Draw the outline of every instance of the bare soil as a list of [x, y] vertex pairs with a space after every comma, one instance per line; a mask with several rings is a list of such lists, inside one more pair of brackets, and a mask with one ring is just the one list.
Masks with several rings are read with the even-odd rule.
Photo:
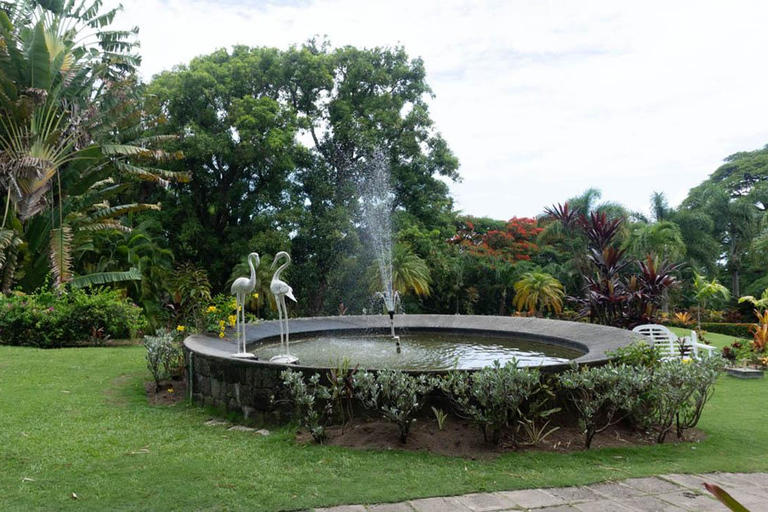
[[154, 381], [149, 381], [145, 382], [145, 388], [148, 400], [151, 405], [164, 406], [169, 406], [174, 405], [185, 400], [187, 396], [187, 385], [186, 380], [182, 379], [162, 381], [158, 390]]
[[[584, 439], [577, 426], [562, 426], [535, 446], [515, 443], [510, 435], [505, 435], [498, 446], [484, 440], [482, 432], [477, 426], [468, 421], [449, 417], [440, 431], [435, 420], [424, 418], [417, 421], [412, 427], [406, 443], [400, 443], [399, 429], [395, 424], [381, 420], [357, 419], [344, 427], [335, 426], [327, 428], [327, 445], [348, 447], [353, 449], [425, 451], [442, 455], [476, 459], [491, 459], [509, 452], [536, 450], [540, 451], [565, 453], [584, 450]], [[618, 424], [595, 436], [591, 448], [639, 446], [656, 444], [654, 437]], [[682, 442], [698, 442], [706, 437], [699, 429], [690, 429]], [[313, 443], [312, 439], [308, 432], [298, 431], [297, 440], [302, 443]], [[680, 442], [674, 432], [667, 436], [666, 444]]]

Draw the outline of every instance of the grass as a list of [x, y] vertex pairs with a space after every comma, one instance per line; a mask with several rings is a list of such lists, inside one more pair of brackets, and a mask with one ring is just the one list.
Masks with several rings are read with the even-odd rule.
[[[482, 491], [570, 485], [664, 473], [724, 471], [752, 472], [768, 470], [768, 438], [765, 434], [765, 412], [768, 408], [768, 383], [722, 377], [699, 425], [710, 437], [697, 445], [688, 444], [606, 449], [566, 454], [525, 452], [508, 454], [492, 461], [472, 461], [420, 453], [390, 451], [364, 452], [333, 447], [296, 445], [290, 427], [275, 429], [268, 438], [204, 425], [210, 414], [195, 406], [152, 407], [145, 400], [143, 382], [148, 379], [142, 347], [128, 347], [46, 350], [0, 346], [0, 509], [9, 510], [293, 510], [347, 503], [372, 503]], [[710, 335], [715, 344], [731, 343], [731, 337]]]

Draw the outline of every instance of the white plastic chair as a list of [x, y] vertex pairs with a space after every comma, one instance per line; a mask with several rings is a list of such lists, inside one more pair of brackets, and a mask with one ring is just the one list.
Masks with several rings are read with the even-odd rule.
[[713, 357], [715, 354], [716, 347], [699, 342], [697, 336], [696, 331], [692, 330], [691, 332], [691, 336], [684, 339], [687, 339], [686, 345], [690, 344], [693, 348], [694, 357], [701, 358], [704, 353], [708, 357]]
[[691, 336], [687, 337], [679, 338], [665, 326], [656, 324], [646, 324], [635, 327], [633, 331], [644, 336], [650, 340], [652, 345], [659, 348], [663, 359], [678, 359], [681, 357], [680, 352], [680, 344], [691, 348], [691, 357], [699, 359], [705, 354], [709, 357], [714, 355], [715, 347], [708, 345], [699, 342], [695, 331], [691, 331]]
[[633, 332], [640, 334], [647, 338], [650, 342], [652, 346], [657, 347], [660, 351], [662, 359], [672, 359], [680, 357], [680, 352], [677, 345], [678, 339], [676, 335], [663, 325], [651, 324], [647, 324], [634, 327]]

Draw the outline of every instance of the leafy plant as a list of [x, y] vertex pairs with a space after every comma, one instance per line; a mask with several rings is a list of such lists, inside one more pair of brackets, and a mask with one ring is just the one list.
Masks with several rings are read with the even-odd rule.
[[342, 426], [349, 420], [353, 419], [354, 409], [354, 377], [358, 370], [358, 366], [350, 368], [350, 360], [346, 358], [337, 362], [336, 367], [329, 370], [326, 375], [329, 382], [329, 388], [330, 398], [335, 405], [334, 410], [338, 412], [339, 418]]
[[681, 324], [685, 325], [689, 325], [692, 321], [692, 317], [690, 313], [686, 311], [684, 312], [676, 312], [674, 316]]
[[302, 373], [284, 369], [280, 376], [294, 405], [299, 420], [302, 426], [308, 430], [315, 442], [322, 444], [326, 438], [326, 432], [325, 423], [332, 413], [331, 395], [326, 387], [320, 384], [320, 374], [313, 374], [306, 383]]
[[634, 410], [642, 395], [650, 386], [650, 372], [642, 367], [636, 368], [625, 365], [616, 365], [610, 364], [602, 367], [592, 367], [570, 370], [559, 375], [558, 379], [561, 388], [565, 393], [571, 406], [575, 408], [579, 416], [579, 423], [585, 439], [585, 448], [590, 448], [593, 439], [596, 434], [619, 422]]
[[[554, 427], [548, 428], [550, 420], [546, 420], [543, 424], [537, 426], [537, 422], [533, 419], [528, 418], [519, 421], [519, 423], [525, 432], [527, 440], [524, 444], [535, 446], [543, 442], [550, 435], [560, 429], [560, 427]], [[559, 411], [561, 409], [553, 409], [546, 412], [544, 417]]]
[[447, 421], [448, 414], [441, 409], [437, 408], [433, 406], [431, 408], [438, 424], [438, 428], [441, 432], [443, 430], [446, 419]]
[[144, 338], [144, 345], [147, 351], [146, 355], [147, 367], [152, 374], [156, 384], [155, 389], [159, 392], [161, 380], [165, 378], [171, 378], [179, 375], [183, 369], [183, 352], [181, 346], [172, 333], [166, 330], [159, 330], [153, 335], [146, 335]]
[[529, 272], [524, 274], [521, 278], [514, 286], [515, 294], [514, 303], [516, 308], [521, 311], [527, 309], [530, 314], [539, 314], [545, 309], [559, 315], [562, 311], [564, 292], [562, 284], [550, 274], [542, 272]]
[[694, 273], [694, 279], [693, 286], [695, 293], [694, 297], [700, 305], [697, 311], [697, 315], [698, 329], [701, 330], [701, 309], [706, 307], [707, 303], [717, 298], [721, 298], [727, 301], [730, 297], [730, 291], [724, 286], [714, 277], [709, 282], [704, 276]]
[[713, 385], [717, 377], [717, 369], [723, 364], [716, 358], [708, 358], [700, 361], [696, 360], [681, 361], [677, 360], [666, 361], [653, 373], [650, 392], [646, 399], [650, 405], [646, 411], [649, 415], [647, 423], [655, 432], [657, 443], [663, 443], [667, 435], [676, 429], [678, 437], [682, 437], [685, 430], [694, 427], [698, 422], [704, 406], [713, 393]]
[[768, 343], [768, 323], [762, 323], [758, 324], [754, 324], [750, 326], [750, 331], [753, 335], [753, 349], [758, 352], [764, 352]]
[[400, 430], [400, 440], [405, 444], [412, 423], [416, 421], [414, 416], [420, 411], [425, 402], [426, 396], [433, 390], [433, 385], [425, 375], [413, 376], [399, 370], [385, 370], [375, 374], [370, 372], [359, 372], [354, 375], [353, 379], [356, 395], [367, 408], [378, 410], [388, 420], [397, 424]]
[[716, 484], [704, 483], [704, 487], [716, 498], [733, 512], [749, 512], [749, 510], [724, 490]]
[[676, 416], [676, 430], [678, 438], [682, 439], [685, 431], [696, 426], [700, 420], [703, 409], [714, 393], [714, 386], [719, 373], [723, 367], [723, 361], [718, 358], [712, 357], [701, 360], [695, 360], [685, 365], [684, 371], [687, 383], [693, 390], [689, 399], [683, 405]]
[[502, 366], [497, 360], [493, 365], [471, 374], [464, 372], [452, 372], [436, 382], [464, 417], [469, 418], [481, 427], [486, 442], [490, 439], [495, 445], [500, 442], [503, 429], [511, 424], [517, 427], [521, 410], [528, 401], [539, 392], [541, 387], [539, 370], [535, 369], [519, 368], [516, 361], [511, 361]]
[[212, 299], [211, 286], [205, 270], [190, 263], [183, 263], [173, 273], [170, 280], [171, 294], [173, 302], [170, 306], [175, 314], [175, 324], [190, 325], [199, 331], [204, 329], [205, 310]]
[[607, 352], [608, 357], [614, 358], [614, 363], [618, 365], [624, 365], [636, 367], [639, 366], [649, 368], [654, 368], [660, 365], [662, 360], [662, 355], [659, 348], [644, 341], [638, 341], [626, 347], [620, 348], [614, 351]]
[[45, 348], [74, 346], [87, 342], [104, 343], [108, 338], [135, 337], [140, 330], [144, 329], [146, 322], [141, 309], [124, 297], [119, 290], [98, 288], [87, 291], [74, 289], [64, 295], [51, 291], [40, 291], [29, 295], [18, 292], [8, 296], [0, 296], [0, 344], [17, 345], [27, 345]]

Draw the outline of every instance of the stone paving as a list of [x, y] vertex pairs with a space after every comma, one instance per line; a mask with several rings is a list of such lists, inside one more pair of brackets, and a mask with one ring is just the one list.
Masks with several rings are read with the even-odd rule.
[[640, 478], [573, 487], [478, 493], [459, 496], [420, 499], [397, 503], [366, 505], [348, 505], [329, 508], [315, 509], [315, 512], [492, 512], [530, 510], [538, 512], [659, 512], [702, 511], [725, 511], [729, 510], [705, 491], [703, 482], [718, 484], [752, 512], [768, 511], [768, 473], [711, 473], [703, 475], [669, 474], [656, 477]]

